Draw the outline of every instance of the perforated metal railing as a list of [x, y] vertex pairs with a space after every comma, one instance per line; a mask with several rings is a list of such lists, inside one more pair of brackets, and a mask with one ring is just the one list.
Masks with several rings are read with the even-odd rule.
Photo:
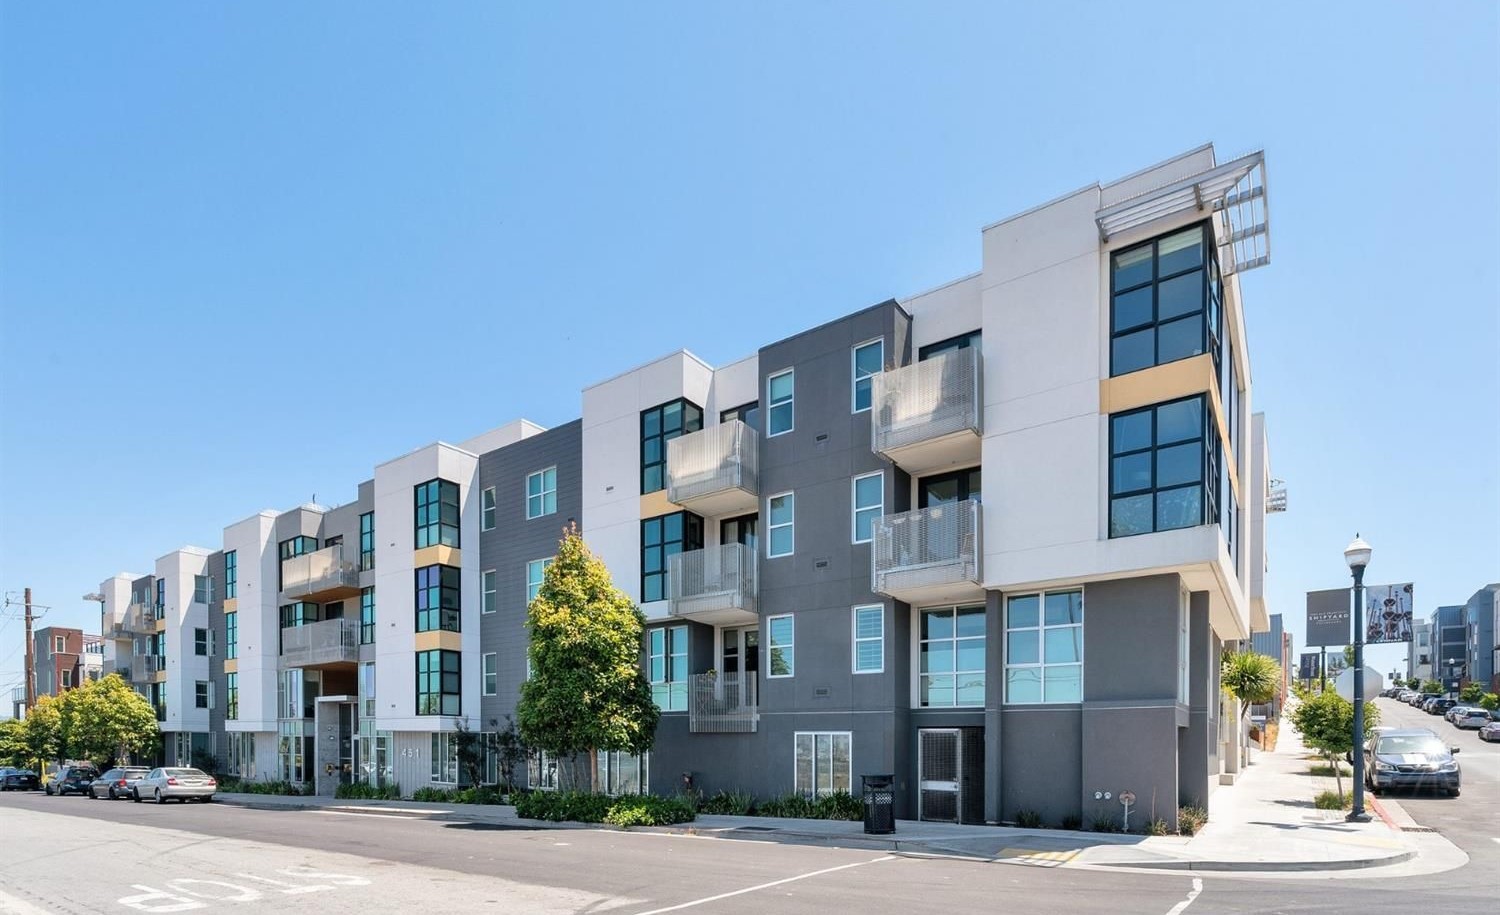
[[697, 674], [689, 677], [689, 715], [690, 731], [696, 733], [750, 733], [756, 731], [758, 723], [757, 675], [753, 672], [739, 673]]
[[283, 667], [358, 661], [359, 620], [352, 618], [339, 618], [282, 629], [280, 658]]
[[874, 451], [882, 454], [965, 430], [981, 433], [982, 358], [977, 348], [970, 347], [939, 354], [925, 360], [875, 375], [873, 380], [872, 446]]
[[897, 596], [906, 591], [940, 585], [980, 581], [981, 538], [980, 505], [977, 500], [965, 500], [882, 517], [874, 523], [872, 551], [872, 588], [875, 592]]
[[740, 420], [731, 420], [672, 440], [667, 444], [667, 485], [669, 501], [679, 504], [733, 489], [740, 489], [752, 494], [757, 493], [758, 461], [757, 433]]
[[108, 630], [108, 634], [113, 637], [118, 637], [148, 634], [154, 632], [154, 620], [149, 606], [145, 604], [129, 604], [119, 621], [112, 621]]
[[753, 549], [745, 544], [731, 543], [677, 554], [668, 558], [669, 588], [669, 609], [672, 614], [682, 616], [703, 613], [739, 610], [754, 613], [756, 609], [756, 563]]
[[356, 563], [344, 560], [342, 543], [309, 553], [286, 559], [282, 564], [282, 591], [289, 597], [299, 597], [334, 589], [358, 587], [359, 575]]

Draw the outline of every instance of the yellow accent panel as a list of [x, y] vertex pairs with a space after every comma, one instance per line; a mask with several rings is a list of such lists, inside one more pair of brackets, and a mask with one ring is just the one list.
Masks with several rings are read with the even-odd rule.
[[1217, 385], [1213, 385], [1209, 390], [1211, 409], [1218, 431], [1219, 436], [1224, 449], [1229, 481], [1234, 493], [1236, 502], [1243, 510], [1246, 506], [1246, 501], [1243, 495], [1238, 476], [1237, 461], [1230, 448], [1230, 439], [1224, 410]]
[[437, 631], [418, 632], [414, 634], [414, 646], [417, 651], [440, 650], [462, 651], [461, 633], [443, 630]]
[[164, 616], [163, 618], [154, 621], [154, 632], [166, 632], [166, 620]]
[[1215, 375], [1211, 354], [1201, 355], [1106, 379], [1100, 380], [1100, 413], [1107, 415], [1210, 391], [1215, 387]]
[[167, 680], [167, 672], [163, 670], [162, 671], [158, 671], [153, 674], [152, 683], [165, 683]]
[[226, 659], [223, 663], [223, 668], [225, 673], [238, 673], [238, 663], [237, 659]]
[[237, 612], [237, 598], [226, 598], [223, 602], [223, 613], [232, 613]]
[[462, 563], [462, 554], [460, 549], [455, 548], [444, 545], [435, 545], [426, 548], [415, 550], [413, 556], [413, 565], [415, 569], [437, 564], [461, 567]]
[[666, 490], [664, 489], [653, 493], [645, 494], [640, 497], [640, 518], [645, 519], [667, 514], [681, 510], [680, 506], [668, 501]]

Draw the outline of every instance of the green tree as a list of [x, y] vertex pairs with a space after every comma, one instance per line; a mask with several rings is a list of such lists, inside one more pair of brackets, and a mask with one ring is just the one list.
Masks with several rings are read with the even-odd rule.
[[456, 756], [469, 785], [474, 786], [482, 785], [487, 752], [487, 748], [481, 735], [471, 730], [463, 722], [459, 722], [454, 737], [456, 745]]
[[528, 609], [529, 655], [532, 667], [531, 678], [523, 683], [516, 713], [521, 737], [526, 746], [545, 750], [559, 757], [588, 754], [591, 784], [597, 785], [597, 750], [643, 753], [651, 748], [659, 718], [640, 660], [645, 618], [631, 600], [614, 585], [607, 568], [585, 545], [574, 524], [565, 531], [555, 560], [547, 567], [540, 592]]
[[1278, 695], [1282, 682], [1282, 671], [1279, 665], [1269, 656], [1252, 652], [1239, 652], [1226, 655], [1222, 663], [1221, 676], [1221, 685], [1224, 691], [1239, 701], [1241, 717], [1247, 716], [1251, 705], [1270, 702]]
[[1354, 668], [1355, 654], [1355, 647], [1352, 645], [1347, 645], [1343, 647], [1344, 668]]
[[47, 761], [56, 761], [63, 751], [60, 717], [56, 699], [42, 695], [27, 713], [22, 734], [26, 764], [41, 773]]
[[[1353, 734], [1354, 720], [1353, 703], [1330, 690], [1300, 703], [1291, 715], [1292, 723], [1301, 734], [1305, 744], [1318, 751], [1334, 770], [1339, 798], [1343, 797], [1340, 761], [1346, 753], [1363, 750], [1356, 747]], [[1368, 740], [1379, 719], [1378, 706], [1366, 702], [1364, 720], [1364, 740]]]
[[1443, 692], [1442, 684], [1437, 680], [1433, 679], [1429, 679], [1421, 682], [1420, 691], [1423, 693], [1439, 694]]
[[57, 700], [60, 723], [60, 752], [69, 759], [86, 759], [102, 766], [113, 760], [124, 761], [154, 745], [160, 736], [154, 710], [149, 702], [115, 673], [63, 693]]
[[1500, 694], [1492, 693], [1485, 693], [1478, 701], [1481, 707], [1491, 711], [1495, 711], [1500, 710]]
[[0, 721], [0, 764], [18, 767], [27, 766], [24, 720], [11, 718]]
[[1471, 682], [1462, 689], [1458, 698], [1463, 702], [1472, 704], [1480, 701], [1485, 693], [1483, 686], [1477, 682]]

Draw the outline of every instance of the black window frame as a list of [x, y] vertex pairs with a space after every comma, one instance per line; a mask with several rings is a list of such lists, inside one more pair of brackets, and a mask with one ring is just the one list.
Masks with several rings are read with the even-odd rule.
[[210, 709], [209, 685], [209, 681], [195, 681], [195, 695], [194, 704], [196, 709]]
[[[704, 519], [694, 513], [683, 510], [641, 520], [640, 532], [641, 565], [640, 582], [641, 603], [671, 599], [668, 571], [670, 555], [703, 548]], [[673, 519], [681, 519], [681, 526], [677, 538], [668, 537], [668, 524]]]
[[[1217, 375], [1222, 361], [1222, 276], [1217, 256], [1216, 238], [1212, 221], [1206, 220], [1177, 227], [1141, 242], [1110, 251], [1109, 291], [1110, 301], [1109, 321], [1110, 377], [1116, 377], [1208, 353], [1212, 355]], [[1159, 243], [1195, 228], [1200, 230], [1204, 255], [1202, 263], [1163, 275], [1160, 271]], [[1179, 313], [1162, 320], [1160, 316], [1160, 289], [1163, 284], [1197, 272], [1202, 272], [1199, 307], [1195, 310]], [[1163, 360], [1161, 354], [1161, 328], [1186, 322], [1195, 318], [1200, 320], [1200, 352]], [[1152, 334], [1153, 355], [1150, 364], [1124, 369], [1117, 367], [1116, 341], [1149, 330]], [[1116, 288], [1119, 257], [1151, 247], [1151, 277], [1125, 288]], [[1116, 322], [1116, 311], [1119, 298], [1151, 288], [1150, 319], [1120, 329]]]
[[225, 720], [238, 720], [238, 677], [237, 672], [226, 672]]
[[360, 514], [359, 553], [359, 571], [366, 571], [375, 569], [374, 516], [374, 511]]
[[761, 413], [759, 400], [754, 400], [729, 408], [720, 411], [719, 420], [721, 424], [729, 421], [738, 420], [759, 433], [761, 429]]
[[461, 568], [440, 564], [432, 564], [414, 570], [415, 632], [441, 631], [462, 632], [461, 584]]
[[224, 613], [226, 634], [225, 645], [225, 660], [232, 660], [237, 658], [238, 613], [234, 612]]
[[968, 348], [982, 349], [982, 331], [978, 329], [919, 347], [918, 356], [918, 361], [924, 361], [936, 355]]
[[[982, 500], [982, 466], [974, 466], [957, 470], [920, 477], [917, 481], [918, 509], [923, 509], [936, 505], [957, 503], [931, 503], [930, 494], [931, 485], [935, 483], [952, 481], [957, 484], [958, 503], [972, 499]], [[972, 484], [975, 475], [979, 476], [979, 490], [975, 490]]]
[[224, 557], [225, 579], [224, 600], [237, 599], [237, 550], [225, 551]]
[[460, 524], [460, 501], [458, 484], [441, 478], [435, 478], [414, 486], [414, 549], [421, 549], [440, 545], [457, 549], [461, 547]]
[[[1222, 463], [1222, 446], [1209, 398], [1205, 393], [1187, 396], [1109, 415], [1108, 497], [1109, 502], [1108, 537], [1114, 539], [1220, 523], [1220, 475]], [[1159, 455], [1161, 451], [1195, 443], [1200, 446], [1199, 480], [1159, 485]], [[1160, 512], [1158, 495], [1187, 489], [1200, 488], [1200, 511], [1196, 523], [1168, 526], [1159, 524]], [[1158, 410], [1193, 401], [1198, 402], [1200, 413], [1197, 436], [1160, 441]], [[1151, 495], [1151, 525], [1149, 529], [1116, 532], [1116, 504], [1119, 500], [1136, 498]], [[1116, 490], [1116, 461], [1137, 456], [1150, 455], [1150, 479], [1148, 486]], [[1120, 450], [1117, 441], [1117, 422], [1122, 419], [1149, 413], [1151, 426], [1149, 446]]]
[[304, 535], [300, 535], [278, 542], [278, 591], [284, 588], [284, 564], [287, 560], [316, 551], [319, 547], [317, 538]]
[[[665, 490], [667, 478], [667, 443], [675, 438], [703, 430], [704, 415], [702, 407], [684, 397], [678, 397], [640, 412], [640, 479], [642, 495]], [[666, 410], [675, 405], [680, 406], [676, 428], [668, 429], [666, 425]], [[696, 427], [690, 428], [690, 410], [696, 412]], [[657, 455], [653, 459], [647, 456], [653, 442], [657, 448]], [[652, 416], [656, 417], [656, 431], [648, 433]], [[654, 484], [647, 479], [654, 474], [659, 475]]]
[[360, 644], [374, 644], [376, 636], [375, 630], [376, 622], [375, 585], [361, 589], [360, 602]]
[[194, 627], [194, 656], [209, 657], [209, 638], [208, 634], [209, 630], [205, 628]]
[[[415, 697], [414, 714], [421, 716], [462, 716], [462, 652], [442, 649], [415, 652]], [[451, 711], [448, 703], [451, 698]]]

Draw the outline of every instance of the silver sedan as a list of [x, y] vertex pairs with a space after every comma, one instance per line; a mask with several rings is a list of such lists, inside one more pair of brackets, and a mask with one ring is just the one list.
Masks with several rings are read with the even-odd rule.
[[199, 769], [183, 767], [163, 767], [153, 769], [132, 787], [132, 799], [138, 803], [149, 798], [162, 805], [170, 798], [184, 803], [190, 800], [210, 802], [217, 788], [217, 781]]
[[107, 771], [94, 780], [89, 789], [89, 796], [94, 799], [107, 796], [110, 800], [133, 796], [133, 788], [137, 782], [151, 771], [146, 767], [118, 767]]

